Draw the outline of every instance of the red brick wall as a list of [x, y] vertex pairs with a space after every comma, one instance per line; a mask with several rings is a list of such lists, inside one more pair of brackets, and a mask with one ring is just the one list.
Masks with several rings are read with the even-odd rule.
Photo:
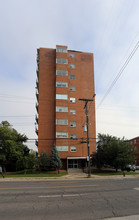
[[[86, 157], [88, 154], [87, 147], [87, 143], [81, 144], [81, 138], [86, 138], [87, 136], [86, 132], [83, 132], [83, 126], [86, 122], [86, 118], [84, 106], [84, 102], [77, 100], [80, 98], [87, 98], [91, 99], [95, 92], [94, 87], [94, 71], [93, 54], [89, 53], [85, 53], [72, 51], [68, 51], [68, 53], [56, 53], [56, 49], [47, 49], [41, 48], [40, 51], [39, 78], [39, 115], [38, 138], [41, 139], [55, 139], [55, 132], [68, 132], [68, 139], [56, 139], [56, 145], [68, 145], [69, 152], [59, 152], [61, 158], [74, 157]], [[88, 103], [89, 113], [89, 125], [90, 147], [90, 153], [96, 151], [96, 146], [95, 113], [95, 99], [92, 103]], [[39, 141], [38, 147], [39, 155], [42, 151], [46, 151], [49, 156], [54, 141]], [[68, 119], [68, 126], [59, 125], [55, 125], [55, 118], [60, 119]], [[68, 113], [55, 112], [55, 106], [68, 106]], [[68, 94], [68, 100], [55, 100], [56, 94]], [[56, 76], [56, 70], [68, 70], [68, 76]], [[56, 82], [68, 82], [68, 88], [56, 88]], [[68, 64], [56, 64], [56, 58], [68, 59]], [[76, 98], [76, 103], [69, 103], [70, 96]], [[77, 140], [70, 139], [70, 134], [75, 132]], [[77, 152], [70, 152], [70, 146], [76, 146]], [[76, 115], [70, 115], [70, 109], [76, 109]], [[70, 121], [76, 121], [76, 127], [70, 127]], [[76, 91], [69, 91], [70, 84], [71, 85], [76, 87]], [[70, 63], [75, 64], [75, 69], [70, 69], [69, 66]], [[75, 80], [70, 79], [70, 74], [74, 74], [76, 78]], [[75, 54], [75, 58], [70, 58], [69, 55], [70, 52]]]
[[41, 141], [38, 141], [38, 151], [39, 155], [42, 152], [46, 151], [49, 155], [51, 151], [51, 149], [53, 145], [53, 141], [49, 140], [49, 141], [46, 139], [55, 139], [55, 125], [54, 127], [55, 121], [55, 86], [56, 78], [55, 73], [56, 63], [55, 61], [56, 57], [56, 53], [54, 49], [45, 49], [41, 48], [39, 51], [39, 109], [38, 130], [38, 139]]
[[136, 147], [137, 154], [136, 155], [136, 165], [138, 165], [139, 167], [139, 137], [137, 137], [130, 140], [132, 146], [135, 147]]

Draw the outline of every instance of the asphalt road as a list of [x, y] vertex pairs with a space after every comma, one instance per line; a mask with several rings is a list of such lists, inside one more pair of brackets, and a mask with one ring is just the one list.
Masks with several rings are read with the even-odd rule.
[[82, 220], [97, 219], [103, 219], [113, 217], [122, 216], [139, 215], [139, 178], [128, 179], [124, 179], [104, 180], [95, 180], [91, 179], [79, 180], [62, 180], [43, 181], [7, 182], [0, 182], [0, 220], [20, 220], [26, 219], [41, 220], [45, 219], [50, 220], [59, 220], [78, 219]]

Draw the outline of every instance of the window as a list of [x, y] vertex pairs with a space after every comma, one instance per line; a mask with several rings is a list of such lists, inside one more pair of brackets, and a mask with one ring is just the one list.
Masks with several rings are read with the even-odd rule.
[[66, 119], [56, 119], [56, 125], [68, 125], [68, 120]]
[[68, 107], [58, 106], [56, 106], [56, 112], [68, 112]]
[[67, 100], [68, 98], [68, 96], [64, 94], [56, 94], [56, 99], [58, 99]]
[[56, 132], [56, 138], [68, 138], [68, 133], [66, 132]]
[[56, 52], [65, 53], [67, 53], [67, 48], [56, 47]]
[[76, 90], [75, 86], [70, 86], [70, 91], [75, 91]]
[[76, 127], [76, 122], [75, 121], [71, 121], [70, 124], [71, 127]]
[[67, 76], [68, 75], [68, 71], [64, 70], [56, 70], [56, 75], [60, 75]]
[[76, 134], [70, 134], [70, 138], [72, 139], [76, 139]]
[[68, 83], [64, 82], [56, 82], [56, 87], [60, 87], [67, 88], [68, 87]]
[[70, 79], [74, 79], [75, 81], [75, 75], [70, 74]]
[[76, 146], [71, 146], [70, 148], [70, 152], [76, 152]]
[[76, 114], [76, 110], [74, 109], [70, 109], [70, 113], [71, 115], [75, 115]]
[[75, 64], [69, 64], [70, 69], [75, 69]]
[[56, 59], [56, 63], [59, 64], [68, 64], [68, 60], [66, 59]]
[[69, 57], [71, 58], [75, 58], [75, 54], [73, 53], [69, 53]]
[[57, 145], [56, 147], [57, 151], [68, 151], [68, 146], [64, 146], [63, 144], [63, 146]]
[[76, 98], [70, 97], [70, 101], [71, 103], [75, 103], [76, 102]]
[[134, 144], [136, 144], [136, 138], [134, 141]]

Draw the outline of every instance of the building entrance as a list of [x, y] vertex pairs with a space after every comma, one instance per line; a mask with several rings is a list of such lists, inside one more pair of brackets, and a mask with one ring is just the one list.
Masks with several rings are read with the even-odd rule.
[[70, 159], [69, 161], [68, 159], [68, 168], [78, 168], [78, 160], [74, 159]]

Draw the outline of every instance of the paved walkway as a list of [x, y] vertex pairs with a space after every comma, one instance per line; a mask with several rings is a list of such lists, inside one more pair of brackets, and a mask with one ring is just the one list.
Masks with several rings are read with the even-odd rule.
[[[0, 182], [18, 181], [38, 181], [59, 180], [72, 180], [85, 179], [89, 176], [85, 173], [71, 173], [64, 176], [58, 177], [12, 177], [0, 178]], [[127, 179], [132, 178], [139, 178], [139, 175], [127, 175], [124, 177], [121, 175], [104, 176], [92, 175], [91, 174], [91, 179], [124, 179], [129, 178]]]

